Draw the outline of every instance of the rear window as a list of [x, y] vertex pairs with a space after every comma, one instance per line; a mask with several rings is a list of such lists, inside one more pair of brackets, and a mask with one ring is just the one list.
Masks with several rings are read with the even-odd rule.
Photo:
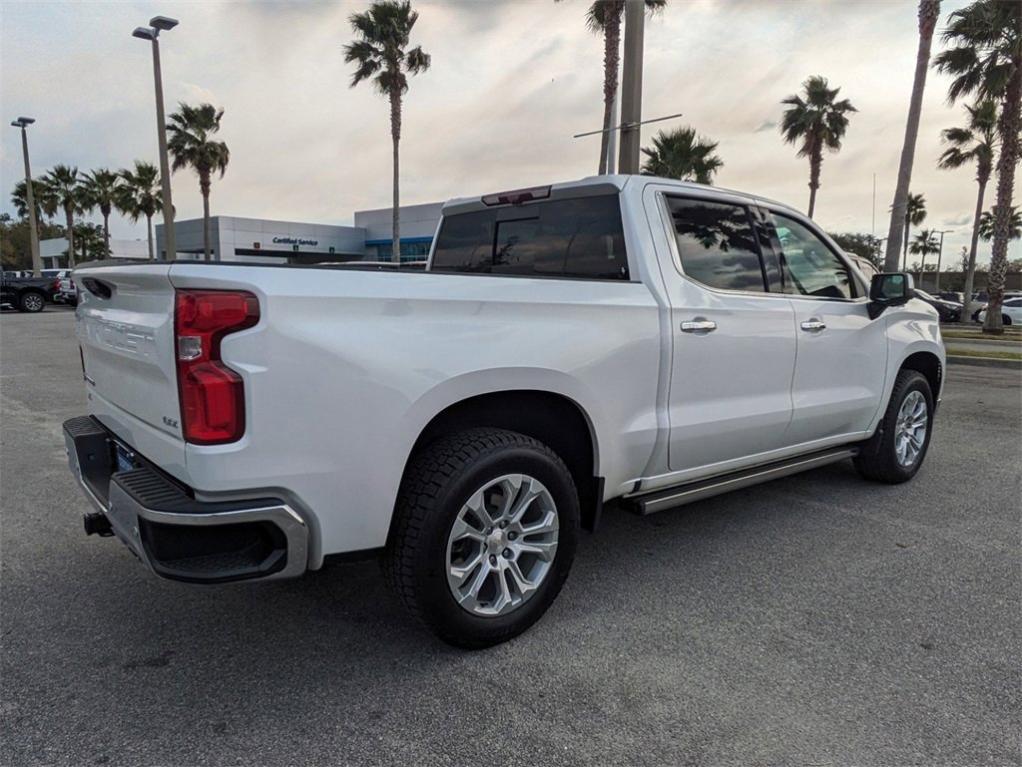
[[436, 242], [431, 271], [593, 279], [629, 279], [618, 194], [564, 200], [556, 200], [516, 207], [503, 207], [445, 216]]

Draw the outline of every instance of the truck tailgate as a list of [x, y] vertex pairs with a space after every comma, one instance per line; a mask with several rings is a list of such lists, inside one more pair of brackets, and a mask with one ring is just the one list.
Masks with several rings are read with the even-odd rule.
[[165, 440], [178, 441], [183, 454], [184, 444], [181, 437], [179, 396], [177, 387], [174, 318], [175, 290], [168, 277], [170, 266], [166, 264], [136, 265], [98, 267], [75, 270], [74, 278], [80, 289], [80, 300], [77, 312], [77, 335], [81, 346], [88, 393], [92, 403], [90, 409], [116, 432], [133, 432], [145, 426], [160, 433]]

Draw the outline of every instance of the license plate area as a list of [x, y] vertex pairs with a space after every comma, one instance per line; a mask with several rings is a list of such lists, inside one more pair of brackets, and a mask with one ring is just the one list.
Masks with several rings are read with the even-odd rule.
[[135, 468], [138, 468], [140, 464], [134, 451], [116, 440], [112, 440], [112, 445], [114, 473], [119, 472], [128, 471]]

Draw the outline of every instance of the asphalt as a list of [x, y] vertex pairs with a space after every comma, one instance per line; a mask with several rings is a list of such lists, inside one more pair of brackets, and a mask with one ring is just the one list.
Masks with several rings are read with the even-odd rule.
[[913, 482], [896, 487], [866, 483], [845, 463], [643, 519], [611, 508], [597, 534], [585, 537], [567, 586], [543, 620], [524, 636], [491, 650], [468, 654], [442, 645], [408, 620], [371, 562], [340, 566], [288, 582], [202, 588], [157, 580], [112, 539], [85, 538], [79, 516], [87, 505], [67, 471], [60, 433], [61, 420], [85, 412], [70, 311], [49, 310], [40, 315], [0, 315], [2, 631], [0, 765], [247, 765], [388, 764], [1018, 765], [1022, 698], [1022, 545], [1022, 372], [952, 366], [927, 463]]

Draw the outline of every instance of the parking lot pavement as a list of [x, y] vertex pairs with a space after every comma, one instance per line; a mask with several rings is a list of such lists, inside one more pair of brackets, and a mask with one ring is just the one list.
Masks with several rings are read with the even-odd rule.
[[339, 566], [289, 582], [199, 588], [155, 579], [112, 539], [85, 538], [78, 516], [87, 506], [67, 471], [60, 431], [61, 420], [85, 412], [71, 312], [50, 310], [38, 316], [5, 312], [0, 319], [2, 538], [2, 684], [0, 701], [0, 763], [5, 765], [608, 764], [974, 765], [1019, 763], [1022, 624], [1019, 533], [1022, 480], [1022, 376], [1016, 371], [952, 366], [928, 461], [914, 482], [896, 487], [865, 483], [844, 463], [644, 519], [608, 509], [602, 529], [583, 540], [571, 578], [547, 616], [526, 635], [495, 649], [469, 654], [442, 645], [408, 620], [371, 563]]

